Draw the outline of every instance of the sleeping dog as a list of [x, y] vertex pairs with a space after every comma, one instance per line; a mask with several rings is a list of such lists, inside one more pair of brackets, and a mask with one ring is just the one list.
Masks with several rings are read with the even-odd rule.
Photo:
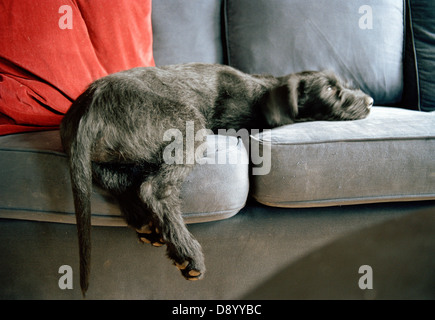
[[193, 123], [196, 129], [209, 129], [216, 133], [218, 129], [266, 129], [302, 121], [323, 120], [353, 120], [366, 118], [373, 103], [373, 99], [361, 91], [348, 87], [332, 73], [311, 71], [292, 74], [281, 77], [245, 74], [229, 66], [205, 64], [186, 64], [161, 67], [136, 68], [109, 75], [94, 82], [74, 102], [61, 123], [61, 137], [64, 150], [68, 154], [78, 231], [80, 254], [80, 281], [83, 294], [87, 291], [90, 266], [91, 193], [93, 180], [112, 193], [119, 201], [121, 211], [128, 225], [135, 229], [141, 241], [158, 246], [166, 244], [168, 256], [187, 280], [201, 279], [205, 271], [204, 259], [200, 245], [188, 231], [181, 216], [179, 195], [181, 185], [193, 167], [192, 163], [168, 164], [163, 160], [163, 149], [170, 143], [163, 138], [166, 130], [173, 128], [185, 132], [186, 122]]

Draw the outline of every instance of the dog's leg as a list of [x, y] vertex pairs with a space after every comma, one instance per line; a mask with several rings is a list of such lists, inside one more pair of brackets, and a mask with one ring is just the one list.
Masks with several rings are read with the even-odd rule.
[[201, 247], [197, 240], [195, 240], [185, 226], [181, 213], [180, 194], [180, 190], [182, 183], [191, 170], [191, 166], [185, 165], [171, 165], [163, 164], [160, 170], [156, 173], [148, 177], [140, 186], [139, 195], [141, 199], [150, 209], [153, 213], [153, 224], [151, 228], [145, 225], [143, 231], [147, 232], [154, 231], [160, 233], [161, 237], [161, 242], [167, 243], [167, 255], [180, 270], [184, 277], [189, 280], [197, 280], [201, 278], [205, 271], [204, 259]]
[[137, 185], [135, 188], [135, 178], [131, 170], [126, 169], [122, 170], [118, 169], [112, 164], [93, 163], [93, 177], [96, 182], [105, 189], [109, 190], [117, 199], [123, 216], [127, 223], [131, 228], [135, 229], [139, 240], [144, 243], [150, 243], [157, 247], [164, 244], [158, 231], [153, 226], [152, 217], [152, 213], [146, 205], [141, 201], [137, 192]]
[[128, 225], [136, 231], [139, 241], [143, 243], [149, 243], [156, 247], [164, 246], [164, 242], [158, 229], [154, 227], [153, 218], [153, 214], [140, 199], [135, 189], [131, 189], [121, 194], [117, 195], [121, 211]]

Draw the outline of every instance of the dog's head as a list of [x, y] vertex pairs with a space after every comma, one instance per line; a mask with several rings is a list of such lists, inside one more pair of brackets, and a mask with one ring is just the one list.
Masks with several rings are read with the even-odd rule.
[[365, 118], [369, 113], [374, 101], [372, 98], [360, 90], [351, 87], [340, 80], [336, 75], [331, 72], [319, 71], [306, 71], [279, 78], [282, 83], [270, 92], [266, 103], [264, 112], [266, 119], [271, 127], [289, 123], [316, 120], [355, 120]]

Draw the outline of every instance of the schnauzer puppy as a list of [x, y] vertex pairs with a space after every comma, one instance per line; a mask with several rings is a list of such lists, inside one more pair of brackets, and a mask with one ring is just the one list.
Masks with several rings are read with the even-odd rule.
[[340, 81], [334, 74], [325, 72], [303, 72], [280, 77], [245, 74], [229, 66], [202, 64], [187, 64], [161, 67], [136, 68], [109, 75], [94, 82], [74, 102], [61, 123], [61, 136], [64, 150], [68, 154], [78, 231], [80, 254], [80, 281], [83, 294], [87, 291], [90, 266], [91, 192], [93, 180], [112, 193], [119, 201], [121, 211], [128, 225], [135, 229], [141, 241], [160, 246], [166, 244], [168, 256], [178, 268], [186, 279], [197, 280], [204, 276], [205, 268], [201, 246], [188, 231], [182, 219], [180, 208], [180, 188], [194, 164], [166, 164], [163, 159], [163, 150], [170, 142], [162, 139], [166, 130], [174, 128], [186, 133], [186, 122], [193, 122], [196, 129], [209, 129], [216, 133], [218, 129], [266, 129], [301, 121], [320, 120], [352, 120], [367, 117], [374, 100], [361, 91], [350, 88]]

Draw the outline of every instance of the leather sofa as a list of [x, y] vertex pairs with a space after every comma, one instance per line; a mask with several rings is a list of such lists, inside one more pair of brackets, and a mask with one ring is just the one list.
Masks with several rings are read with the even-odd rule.
[[[240, 298], [285, 266], [296, 261], [312, 250], [353, 231], [424, 208], [435, 208], [435, 47], [435, 6], [424, 1], [410, 0], [320, 1], [310, 0], [197, 0], [193, 1], [159, 0], [152, 3], [153, 52], [156, 65], [196, 62], [228, 64], [248, 73], [266, 73], [278, 76], [304, 70], [332, 70], [372, 96], [376, 103], [367, 119], [342, 122], [305, 122], [273, 129], [269, 136], [252, 132], [250, 148], [234, 137], [209, 137], [208, 142], [216, 152], [206, 154], [215, 159], [238, 159], [217, 164], [197, 165], [182, 187], [183, 215], [190, 230], [203, 246], [207, 268], [205, 279], [197, 282], [186, 282], [165, 257], [164, 250], [136, 243], [134, 232], [126, 228], [115, 200], [95, 185], [93, 194], [92, 273], [88, 297], [98, 299], [229, 299]], [[0, 297], [12, 299], [81, 299], [78, 281], [78, 254], [73, 203], [68, 170], [57, 129], [0, 136], [0, 236]], [[59, 282], [61, 265], [70, 265], [74, 273], [73, 289], [60, 289]], [[253, 163], [253, 151], [260, 150], [271, 155], [266, 173], [256, 174], [254, 170], [266, 165], [266, 161]]]

